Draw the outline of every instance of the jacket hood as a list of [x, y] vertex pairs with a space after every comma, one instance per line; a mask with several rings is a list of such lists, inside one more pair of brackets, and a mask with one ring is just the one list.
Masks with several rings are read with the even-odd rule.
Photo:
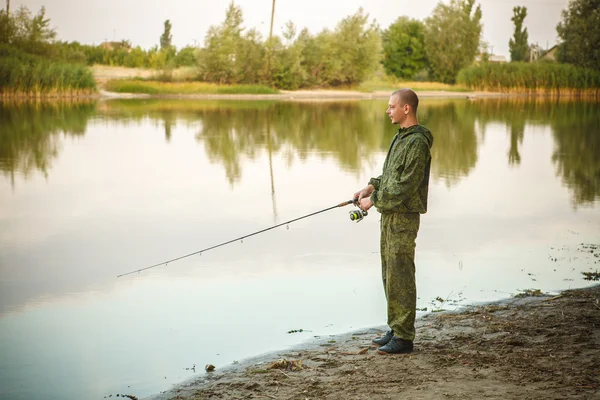
[[432, 147], [433, 143], [433, 136], [429, 130], [425, 127], [421, 125], [415, 125], [405, 128], [400, 128], [398, 133], [401, 139], [413, 134], [418, 134], [425, 138], [430, 148]]

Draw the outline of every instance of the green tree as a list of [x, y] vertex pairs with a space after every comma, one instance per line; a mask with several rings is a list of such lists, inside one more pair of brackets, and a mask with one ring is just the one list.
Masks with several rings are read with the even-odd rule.
[[381, 38], [378, 25], [374, 21], [369, 24], [369, 15], [361, 8], [354, 14], [345, 18], [337, 25], [333, 35], [326, 45], [330, 55], [325, 61], [329, 66], [329, 84], [334, 85], [360, 83], [375, 71], [379, 63], [381, 52]]
[[[300, 86], [329, 86], [350, 85], [358, 83], [369, 77], [377, 69], [381, 54], [381, 39], [378, 26], [373, 22], [369, 23], [368, 16], [361, 7], [354, 15], [346, 17], [338, 23], [334, 31], [325, 29], [315, 36], [311, 35], [307, 29], [302, 30], [293, 44], [289, 44], [283, 47], [288, 50], [283, 58], [287, 57], [286, 62], [296, 79], [302, 76], [303, 82]], [[283, 36], [290, 34], [289, 30]], [[292, 40], [286, 39], [288, 43]], [[282, 58], [277, 61], [281, 62]]]
[[42, 6], [36, 15], [32, 16], [31, 12], [26, 6], [21, 6], [17, 11], [9, 16], [4, 11], [0, 12], [0, 43], [16, 46], [21, 50], [26, 52], [43, 55], [49, 55], [51, 49], [51, 45], [56, 36], [56, 32], [49, 27], [50, 21], [45, 14], [45, 7]]
[[134, 68], [142, 68], [147, 66], [147, 56], [145, 51], [138, 46], [130, 50], [126, 55], [124, 61], [124, 66]]
[[199, 54], [199, 65], [201, 74], [204, 80], [222, 83], [231, 83], [235, 81], [236, 73], [235, 69], [236, 63], [236, 51], [240, 46], [242, 39], [242, 29], [243, 18], [241, 8], [237, 6], [232, 2], [227, 9], [225, 20], [220, 26], [211, 26], [209, 29], [205, 39], [205, 46]]
[[4, 10], [0, 10], [0, 44], [10, 44], [14, 38], [15, 32], [15, 28], [13, 20]]
[[427, 67], [427, 59], [425, 54], [424, 35], [424, 26], [421, 21], [404, 17], [400, 17], [382, 33], [383, 57], [381, 62], [387, 74], [396, 76], [400, 78], [409, 79], [413, 77], [416, 73]]
[[50, 19], [46, 18], [45, 13], [45, 8], [43, 5], [40, 10], [31, 21], [28, 31], [28, 40], [31, 42], [36, 42], [48, 43], [54, 40], [56, 36], [56, 32], [49, 27]]
[[255, 29], [251, 29], [242, 35], [235, 50], [234, 69], [235, 73], [234, 78], [234, 82], [251, 83], [258, 83], [262, 81], [264, 74], [264, 64], [266, 52], [266, 48], [262, 40], [260, 33]]
[[562, 11], [562, 20], [557, 26], [557, 32], [562, 42], [559, 46], [557, 56], [558, 60], [561, 62], [569, 63], [593, 69], [600, 70], [600, 0], [571, 0], [568, 9]]
[[163, 51], [169, 50], [171, 48], [172, 44], [172, 39], [171, 30], [172, 26], [170, 22], [170, 20], [165, 20], [164, 25], [164, 30], [161, 36], [160, 37], [160, 49]]
[[187, 46], [180, 49], [177, 53], [174, 60], [176, 67], [185, 66], [192, 66], [196, 64], [196, 55], [197, 49], [191, 46]]
[[286, 23], [283, 34], [285, 42], [281, 42], [278, 38], [274, 38], [272, 44], [275, 54], [272, 70], [273, 83], [280, 88], [291, 90], [297, 89], [304, 84], [307, 76], [306, 71], [302, 65], [302, 54], [304, 42], [300, 40], [294, 40], [296, 37], [296, 28], [292, 21]]
[[430, 64], [431, 75], [436, 80], [447, 83], [454, 83], [457, 74], [460, 69], [469, 65], [473, 62], [478, 51], [482, 29], [481, 19], [482, 15], [480, 6], [474, 7], [475, 0], [451, 0], [449, 4], [439, 3], [433, 11], [432, 15], [425, 20], [425, 51]]
[[511, 61], [527, 61], [529, 52], [528, 35], [527, 28], [523, 28], [523, 22], [527, 15], [527, 8], [518, 6], [513, 8], [513, 16], [511, 19], [515, 26], [515, 30], [513, 36], [509, 41], [509, 49], [511, 57]]
[[323, 42], [326, 40], [325, 36], [329, 36], [331, 32], [323, 31], [320, 35], [316, 36], [311, 35], [308, 29], [304, 28], [298, 36], [295, 42], [301, 50], [300, 49], [301, 66], [306, 74], [306, 78], [304, 82], [304, 86], [316, 86], [321, 85], [324, 79], [324, 68], [323, 61], [325, 58]]

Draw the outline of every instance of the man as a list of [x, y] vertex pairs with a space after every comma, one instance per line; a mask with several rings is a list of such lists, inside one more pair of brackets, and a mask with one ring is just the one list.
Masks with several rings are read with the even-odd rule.
[[411, 89], [401, 89], [392, 93], [386, 112], [393, 123], [399, 125], [400, 129], [393, 139], [384, 163], [382, 175], [371, 179], [366, 187], [354, 194], [354, 198], [358, 198], [359, 208], [367, 210], [374, 206], [381, 214], [381, 236], [380, 241], [383, 284], [387, 302], [388, 325], [390, 329], [384, 336], [373, 340], [379, 346], [378, 353], [383, 354], [409, 353], [413, 351], [413, 342], [415, 335], [416, 297], [415, 266], [414, 262], [415, 242], [420, 222], [420, 214], [426, 213], [431, 158], [430, 149], [433, 142], [433, 137], [428, 129], [418, 124], [417, 114], [418, 97]]

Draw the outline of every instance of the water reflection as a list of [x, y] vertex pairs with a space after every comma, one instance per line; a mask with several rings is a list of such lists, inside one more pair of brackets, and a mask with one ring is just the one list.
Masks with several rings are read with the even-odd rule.
[[431, 172], [434, 178], [443, 179], [449, 188], [468, 175], [476, 165], [478, 156], [477, 150], [479, 145], [476, 129], [476, 124], [480, 106], [481, 105], [465, 101], [453, 102], [438, 101], [430, 105], [426, 103], [419, 110], [420, 123], [428, 127], [434, 135], [434, 145], [432, 149], [432, 168]]
[[571, 100], [514, 98], [512, 99], [488, 99], [477, 104], [478, 120], [482, 125], [494, 122], [505, 123], [509, 127], [510, 137], [510, 148], [508, 152], [509, 164], [519, 165], [521, 161], [519, 147], [523, 142], [525, 125], [550, 126], [554, 138], [555, 149], [551, 158], [556, 167], [557, 174], [573, 193], [573, 205], [580, 205], [593, 202], [600, 198], [600, 137], [600, 121], [599, 104], [595, 101], [581, 101]]
[[[385, 101], [312, 102], [178, 101], [128, 101], [122, 100], [98, 103], [28, 103], [14, 104], [0, 103], [0, 168], [13, 184], [16, 171], [27, 176], [35, 169], [46, 175], [61, 149], [57, 134], [84, 135], [89, 118], [97, 115], [126, 125], [148, 117], [164, 127], [165, 141], [170, 142], [175, 127], [179, 124], [197, 125], [197, 141], [202, 144], [210, 161], [222, 164], [230, 185], [238, 184], [243, 176], [242, 158], [254, 160], [265, 152], [270, 156], [283, 153], [291, 166], [295, 160], [304, 160], [307, 154], [321, 154], [323, 158], [333, 158], [343, 169], [357, 173], [372, 165], [374, 154], [386, 151], [395, 130], [384, 115]], [[420, 109], [420, 121], [434, 132], [432, 176], [451, 187], [469, 174], [477, 164], [479, 143], [485, 139], [486, 125], [494, 123], [505, 125], [510, 139], [506, 162], [516, 167], [522, 162], [520, 148], [523, 142], [526, 125], [551, 126], [557, 148], [552, 157], [558, 174], [572, 191], [574, 205], [593, 202], [600, 196], [600, 169], [599, 146], [600, 115], [596, 102], [517, 99], [488, 99], [480, 101], [423, 99]]]
[[14, 186], [16, 172], [28, 177], [33, 170], [37, 170], [47, 176], [53, 160], [58, 156], [60, 148], [60, 133], [70, 136], [81, 136], [85, 134], [86, 129], [89, 118], [94, 115], [96, 108], [94, 102], [0, 102], [0, 169], [10, 180]]
[[519, 151], [519, 147], [523, 142], [525, 127], [525, 121], [511, 121], [510, 126], [510, 148], [508, 152], [509, 164], [514, 165], [519, 165], [521, 162], [521, 157]]
[[[171, 129], [176, 120], [200, 122], [201, 126], [197, 135], [198, 141], [205, 144], [207, 155], [214, 161], [222, 163], [230, 184], [239, 182], [242, 172], [240, 157], [253, 159], [265, 149], [270, 153], [283, 151], [291, 164], [295, 158], [303, 159], [306, 154], [315, 152], [334, 157], [343, 168], [358, 172], [371, 163], [373, 153], [386, 150], [395, 131], [383, 114], [386, 102], [370, 101], [301, 103], [279, 102], [196, 103], [188, 102], [179, 103], [151, 101], [142, 103], [116, 102], [109, 104], [116, 109], [129, 108], [128, 116], [149, 116], [164, 121], [166, 137], [169, 141]], [[519, 148], [522, 144], [526, 125], [551, 126], [557, 147], [553, 159], [558, 173], [573, 192], [575, 205], [592, 202], [600, 196], [598, 147], [600, 124], [597, 102], [519, 98], [515, 99], [487, 99], [480, 101], [423, 100], [420, 109], [420, 121], [435, 133], [432, 173], [434, 178], [443, 179], [449, 188], [468, 175], [477, 163], [479, 142], [484, 139], [486, 126], [491, 123], [506, 124], [510, 140], [510, 146], [507, 151], [507, 162], [516, 167], [522, 162]]]
[[600, 115], [598, 104], [567, 104], [558, 104], [562, 112], [561, 118], [551, 118], [551, 124], [556, 147], [551, 159], [556, 167], [557, 173], [571, 190], [573, 194], [573, 205], [592, 203], [600, 197]]

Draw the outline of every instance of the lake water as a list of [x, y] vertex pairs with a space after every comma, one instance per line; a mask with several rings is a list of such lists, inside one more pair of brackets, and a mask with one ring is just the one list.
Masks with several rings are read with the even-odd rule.
[[[192, 257], [121, 278], [116, 276], [215, 245], [343, 202], [380, 172], [394, 129], [385, 114], [387, 100], [332, 102], [120, 101], [0, 104], [0, 399], [99, 399], [120, 393], [144, 397], [202, 373], [209, 362], [219, 369], [248, 357], [291, 346], [314, 337], [383, 325], [386, 319], [378, 250], [379, 216], [374, 210], [359, 224], [349, 221], [350, 206], [335, 209]], [[435, 137], [428, 213], [423, 216], [417, 244], [418, 307], [429, 311], [509, 297], [529, 288], [547, 292], [589, 286], [581, 272], [599, 270], [600, 262], [586, 247], [600, 242], [600, 109], [597, 102], [489, 99], [477, 101], [421, 99], [420, 122], [430, 128]]]

